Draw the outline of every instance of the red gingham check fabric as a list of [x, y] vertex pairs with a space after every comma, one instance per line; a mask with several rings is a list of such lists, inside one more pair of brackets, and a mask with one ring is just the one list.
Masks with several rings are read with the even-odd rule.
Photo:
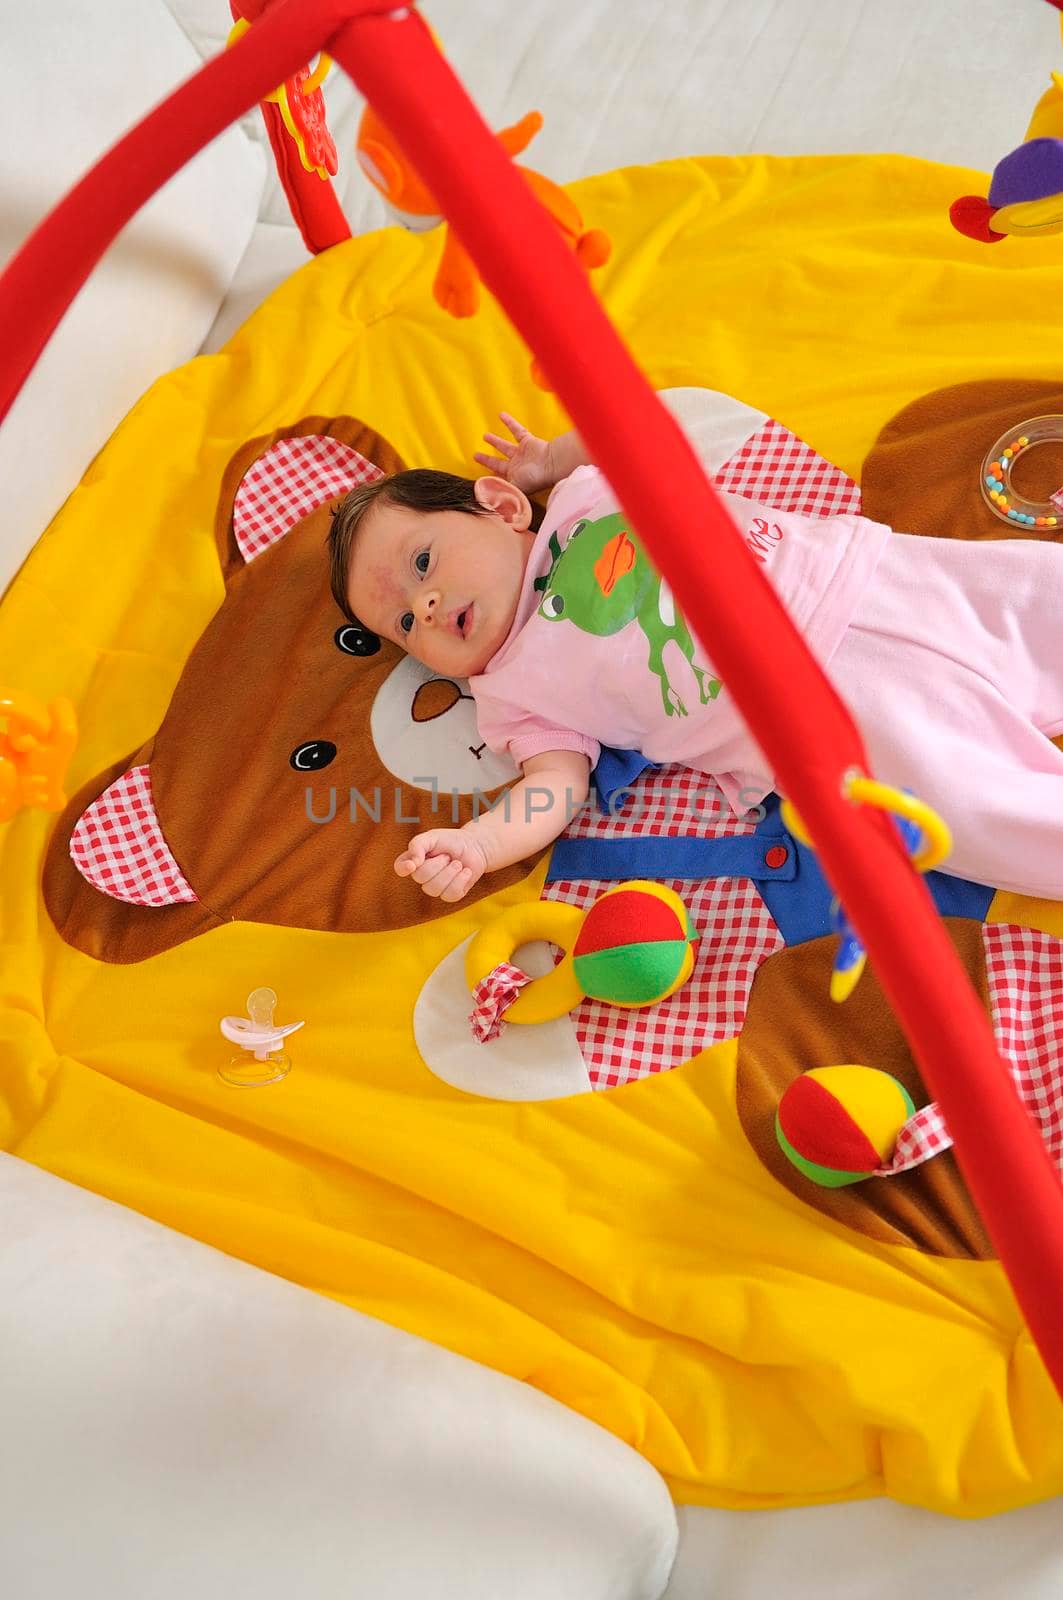
[[355, 486], [383, 476], [382, 470], [346, 444], [324, 434], [280, 440], [256, 459], [241, 481], [234, 502], [234, 534], [244, 559], [249, 562], [273, 544], [285, 536], [296, 523], [334, 496], [345, 494]]
[[[1042, 931], [1004, 924], [987, 924], [983, 929], [989, 995], [996, 1039], [1017, 1090], [1056, 1165], [1063, 1171], [1063, 940]], [[877, 1171], [879, 1175], [893, 1175], [919, 1165], [953, 1144], [937, 1103], [932, 1103], [910, 1118], [900, 1133], [892, 1160]]]
[[766, 503], [779, 510], [822, 517], [860, 512], [861, 494], [859, 486], [846, 474], [812, 450], [808, 445], [777, 421], [769, 419], [745, 443], [717, 473], [714, 482], [721, 489]]
[[874, 1176], [893, 1176], [918, 1166], [952, 1146], [952, 1141], [937, 1103], [933, 1102], [917, 1111], [904, 1125], [899, 1134], [890, 1160], [874, 1170]]
[[1052, 1159], [1063, 1168], [1063, 947], [1063, 940], [1039, 930], [1003, 924], [988, 924], [983, 930], [989, 992], [996, 1036], [1023, 1102], [1036, 1122]]
[[[672, 995], [652, 1007], [630, 1010], [585, 998], [571, 1016], [594, 1089], [611, 1088], [680, 1065], [708, 1045], [737, 1035], [743, 1024], [753, 979], [759, 965], [785, 943], [752, 879], [669, 880], [668, 885], [684, 900], [699, 936], [691, 978]], [[724, 465], [714, 479], [718, 486], [788, 511], [821, 516], [860, 511], [860, 487], [778, 422], [769, 419]], [[754, 824], [735, 821], [718, 786], [707, 776], [674, 764], [644, 776], [633, 788], [633, 796], [614, 818], [585, 808], [566, 831], [566, 837], [622, 837], [626, 835], [696, 834], [705, 837], [738, 836], [754, 832]], [[544, 896], [587, 908], [609, 884], [598, 881], [559, 881], [546, 885]]]
[[198, 897], [185, 879], [166, 842], [155, 811], [149, 766], [134, 767], [113, 782], [82, 815], [70, 839], [70, 855], [79, 872], [104, 894], [132, 904], [157, 907], [198, 901]]
[[501, 962], [472, 989], [473, 1006], [469, 1020], [475, 1038], [482, 1044], [498, 1038], [507, 1025], [503, 1013], [531, 981], [530, 975], [507, 962]]
[[[683, 899], [699, 937], [691, 978], [673, 994], [654, 1006], [632, 1010], [585, 998], [571, 1014], [577, 1040], [594, 1089], [611, 1088], [679, 1065], [710, 1044], [736, 1035], [742, 1027], [753, 977], [761, 962], [785, 943], [760, 894], [748, 878], [666, 881]], [[675, 764], [641, 778], [614, 818], [587, 806], [566, 830], [566, 837], [601, 838], [671, 834], [709, 837], [740, 836], [754, 832], [754, 825], [734, 819], [718, 786], [708, 777]], [[558, 881], [546, 885], [543, 896], [588, 908], [610, 884], [594, 880]]]

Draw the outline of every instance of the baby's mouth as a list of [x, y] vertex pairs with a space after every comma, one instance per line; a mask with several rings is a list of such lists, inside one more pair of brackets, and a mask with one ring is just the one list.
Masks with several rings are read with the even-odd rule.
[[463, 639], [467, 637], [470, 630], [473, 613], [473, 606], [470, 602], [470, 605], [459, 612], [457, 617], [458, 629], [460, 634]]

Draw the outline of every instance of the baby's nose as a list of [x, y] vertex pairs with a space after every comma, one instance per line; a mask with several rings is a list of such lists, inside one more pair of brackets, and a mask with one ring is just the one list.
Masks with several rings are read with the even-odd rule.
[[437, 589], [421, 593], [418, 602], [418, 607], [421, 623], [434, 621], [434, 615], [440, 608], [440, 595]]

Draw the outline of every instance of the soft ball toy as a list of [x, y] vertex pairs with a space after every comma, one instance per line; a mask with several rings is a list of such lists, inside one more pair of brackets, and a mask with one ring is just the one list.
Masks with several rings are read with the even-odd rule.
[[[684, 984], [692, 972], [697, 936], [683, 902], [673, 889], [645, 880], [633, 880], [606, 890], [586, 912], [565, 903], [545, 900], [513, 906], [481, 930], [468, 947], [465, 964], [466, 979], [475, 1001], [470, 1019], [475, 1037], [484, 1043], [498, 1036], [507, 1022], [528, 1023], [546, 1021], [565, 1014], [586, 997], [636, 1009], [659, 1002]], [[546, 940], [563, 950], [562, 959], [549, 974], [536, 979], [510, 963], [515, 949], [533, 940]]]
[[916, 1110], [904, 1086], [889, 1073], [855, 1064], [843, 1064], [809, 1069], [788, 1086], [778, 1107], [775, 1126], [779, 1145], [789, 1160], [814, 1183], [835, 1189], [870, 1177], [889, 1160], [901, 1129]]
[[642, 1007], [661, 1001], [688, 980], [693, 964], [695, 934], [685, 905], [673, 890], [645, 881], [634, 881], [605, 891], [586, 914], [572, 951], [574, 974], [581, 989], [589, 997], [628, 1007]]

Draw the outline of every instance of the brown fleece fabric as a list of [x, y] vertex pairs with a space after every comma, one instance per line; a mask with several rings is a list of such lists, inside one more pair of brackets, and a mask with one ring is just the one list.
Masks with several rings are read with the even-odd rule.
[[[798, 1171], [783, 1154], [775, 1134], [775, 1115], [783, 1092], [805, 1069], [852, 1062], [888, 1072], [905, 1086], [917, 1108], [930, 1100], [905, 1039], [869, 962], [850, 998], [839, 1004], [829, 998], [829, 977], [838, 942], [832, 935], [780, 951], [768, 958], [756, 972], [737, 1055], [737, 1108], [742, 1126], [759, 1159], [778, 1181], [809, 1205], [846, 1226], [885, 1243], [907, 1245], [941, 1256], [987, 1258], [995, 1254], [950, 1152], [935, 1157], [920, 1168], [892, 1178], [872, 1178], [839, 1190], [818, 1186]], [[944, 924], [978, 993], [988, 1010], [988, 992], [980, 922], [947, 917]]]
[[[972, 539], [1061, 538], [1063, 527], [1045, 531], [1005, 522], [986, 506], [980, 490], [981, 469], [987, 453], [1010, 428], [1042, 414], [1063, 414], [1063, 384], [1018, 379], [973, 382], [930, 392], [901, 411], [883, 428], [860, 473], [864, 514], [904, 532], [928, 536]], [[1039, 445], [1021, 456], [1012, 476], [1015, 488], [1029, 500], [1043, 501], [1063, 486], [1063, 441]]]

